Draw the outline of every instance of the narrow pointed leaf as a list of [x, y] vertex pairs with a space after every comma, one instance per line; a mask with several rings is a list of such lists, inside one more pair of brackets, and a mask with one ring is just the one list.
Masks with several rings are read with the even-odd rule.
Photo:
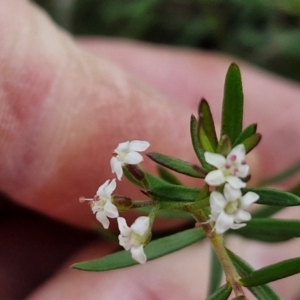
[[289, 259], [272, 265], [270, 265], [255, 271], [247, 276], [243, 277], [240, 281], [243, 285], [248, 287], [260, 285], [274, 281], [294, 275], [300, 273], [300, 257]]
[[167, 185], [154, 187], [147, 191], [149, 194], [155, 197], [164, 201], [181, 201], [194, 202], [198, 196], [200, 192], [200, 189], [182, 186], [170, 184]]
[[[150, 185], [150, 186], [154, 186], [167, 184], [164, 180], [147, 172], [145, 172], [146, 176], [147, 179]], [[134, 178], [131, 174], [127, 169], [128, 168], [124, 168], [123, 171], [126, 178], [131, 182], [141, 188], [144, 188], [143, 183]]]
[[[161, 209], [162, 210], [157, 211], [156, 216], [157, 218], [176, 219], [188, 220], [190, 221], [195, 220], [191, 215], [185, 212], [181, 211], [173, 211]], [[144, 208], [140, 208], [136, 209], [136, 211], [144, 215], [149, 215], [149, 214], [152, 209], [152, 207], [142, 207]]]
[[167, 182], [171, 184], [182, 185], [181, 181], [173, 174], [165, 168], [158, 166], [157, 171], [158, 169], [158, 173], [160, 177], [160, 178]]
[[243, 143], [243, 141], [251, 136], [256, 133], [257, 128], [257, 124], [252, 124], [250, 125], [244, 129], [234, 142], [233, 144], [233, 148], [234, 147], [242, 143]]
[[201, 174], [193, 168], [193, 165], [189, 163], [179, 159], [161, 154], [153, 152], [147, 154], [148, 157], [157, 163], [163, 166], [179, 173], [198, 178], [204, 178], [206, 174], [205, 173]]
[[[203, 239], [205, 236], [204, 232], [198, 228], [193, 228], [191, 229], [162, 238], [152, 241], [145, 247], [145, 252], [148, 261], [158, 258], [186, 247], [199, 241]], [[100, 272], [105, 271], [128, 267], [139, 264], [132, 259], [130, 252], [124, 250], [124, 251], [117, 252], [109, 255], [102, 258], [83, 262], [72, 264], [72, 268], [88, 271]]]
[[246, 139], [241, 143], [243, 143], [245, 147], [246, 153], [248, 153], [258, 145], [260, 141], [262, 136], [260, 135], [262, 134], [256, 133]]
[[[209, 295], [215, 293], [219, 288], [222, 278], [223, 270], [219, 260], [212, 248], [211, 250], [211, 255], [210, 262], [211, 260], [210, 267], [210, 272], [209, 291], [208, 293]], [[229, 294], [228, 297], [230, 294], [229, 292]], [[226, 299], [228, 298], [223, 298]]]
[[204, 151], [201, 146], [198, 135], [198, 122], [194, 115], [191, 116], [190, 127], [190, 131], [192, 142], [193, 147], [196, 154], [203, 168], [206, 172], [208, 172], [213, 169], [212, 168], [206, 161], [204, 155]]
[[300, 221], [296, 220], [285, 220], [281, 219], [261, 218], [263, 219], [256, 218], [248, 221], [246, 226], [235, 231], [234, 233], [249, 238], [266, 242], [279, 242], [288, 240], [292, 238], [300, 237]]
[[226, 157], [228, 155], [232, 148], [232, 145], [230, 140], [228, 136], [227, 135], [223, 135], [220, 140], [218, 144], [216, 152], [221, 154]]
[[285, 208], [281, 206], [265, 206], [259, 209], [258, 209], [251, 213], [252, 218], [266, 218], [270, 217]]
[[232, 63], [229, 68], [227, 72], [225, 82], [223, 103], [222, 112], [221, 136], [228, 135], [232, 143], [235, 141], [242, 131], [243, 123], [243, 96], [242, 83], [240, 71], [238, 66], [234, 63]]
[[272, 185], [283, 181], [286, 180], [294, 175], [298, 173], [300, 173], [300, 161], [298, 161], [294, 163], [289, 167], [283, 171], [269, 178], [264, 179], [260, 184], [261, 186], [268, 185]]
[[[255, 297], [259, 300], [281, 300], [280, 296], [268, 285], [261, 285], [257, 286], [249, 287], [248, 288]], [[234, 265], [236, 268], [238, 273], [241, 277], [245, 277], [252, 274], [254, 270], [250, 265], [241, 258], [229, 250], [227, 248], [227, 252]]]
[[280, 191], [272, 189], [264, 188], [244, 188], [242, 192], [246, 192], [251, 191], [258, 194], [259, 196], [259, 200], [255, 203], [260, 204], [270, 205], [281, 206], [295, 206], [300, 205], [300, 197], [299, 197], [294, 194], [288, 192]]
[[231, 293], [232, 289], [229, 285], [225, 284], [219, 288], [212, 294], [207, 298], [205, 299], [208, 300], [227, 300], [229, 297]]
[[218, 142], [213, 119], [208, 102], [204, 99], [202, 99], [199, 106], [199, 112], [198, 110], [199, 116], [199, 137], [200, 143], [205, 151], [211, 152], [215, 152]]

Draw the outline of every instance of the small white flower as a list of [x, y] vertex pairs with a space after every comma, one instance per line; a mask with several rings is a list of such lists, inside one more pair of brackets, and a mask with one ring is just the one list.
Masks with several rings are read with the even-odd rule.
[[119, 214], [117, 207], [112, 203], [112, 198], [111, 193], [115, 190], [116, 186], [116, 179], [114, 179], [109, 183], [110, 180], [108, 180], [102, 185], [98, 189], [96, 194], [93, 199], [85, 198], [80, 198], [80, 202], [87, 201], [92, 201], [90, 205], [91, 205], [92, 212], [96, 214], [96, 218], [103, 226], [106, 230], [108, 228], [110, 223], [107, 217], [112, 218], [116, 218], [120, 215]]
[[143, 246], [148, 239], [150, 235], [150, 221], [149, 217], [143, 216], [137, 218], [133, 224], [129, 227], [128, 227], [125, 219], [121, 217], [117, 218], [118, 226], [120, 231], [119, 240], [120, 245], [124, 247], [125, 250], [130, 250], [131, 252], [132, 258], [141, 264], [145, 263], [147, 259], [146, 255], [145, 255]]
[[249, 172], [249, 166], [244, 162], [245, 156], [245, 148], [243, 144], [239, 144], [231, 150], [226, 159], [222, 154], [206, 152], [204, 153], [205, 159], [209, 164], [217, 168], [217, 170], [214, 170], [208, 173], [204, 179], [206, 183], [212, 186], [218, 186], [226, 182], [227, 182], [233, 187], [237, 189], [245, 187], [246, 183], [239, 178], [246, 178]]
[[246, 224], [241, 222], [249, 221], [251, 218], [251, 214], [245, 211], [251, 204], [255, 202], [259, 199], [259, 195], [253, 192], [247, 192], [243, 197], [241, 191], [241, 190], [233, 188], [230, 184], [225, 184], [224, 191], [224, 197], [221, 193], [214, 191], [210, 194], [210, 201], [211, 213], [210, 217], [209, 222], [215, 222], [214, 231], [215, 229], [217, 234], [221, 234], [230, 229], [238, 229], [242, 227], [246, 226]]
[[134, 141], [129, 142], [129, 141], [121, 143], [118, 146], [114, 151], [113, 157], [111, 159], [110, 163], [112, 171], [112, 173], [116, 173], [118, 180], [121, 180], [121, 178], [123, 174], [123, 166], [127, 164], [131, 164], [133, 165], [138, 164], [143, 161], [143, 157], [142, 156], [139, 152], [144, 151], [150, 146], [149, 142], [145, 141], [134, 140]]

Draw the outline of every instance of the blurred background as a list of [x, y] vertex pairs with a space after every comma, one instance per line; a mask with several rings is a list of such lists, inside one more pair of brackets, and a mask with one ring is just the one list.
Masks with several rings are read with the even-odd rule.
[[50, 14], [54, 21], [74, 35], [98, 35], [128, 38], [132, 39], [180, 46], [184, 46], [224, 52], [241, 58], [247, 61], [296, 81], [300, 81], [300, 0], [254, 0], [248, 1], [236, 0], [88, 0], [34, 0], [37, 4], [41, 6]]

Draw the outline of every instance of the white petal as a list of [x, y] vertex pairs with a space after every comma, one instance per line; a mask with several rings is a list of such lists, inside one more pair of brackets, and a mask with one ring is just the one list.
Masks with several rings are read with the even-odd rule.
[[232, 224], [233, 225], [229, 228], [236, 230], [237, 229], [239, 229], [246, 226], [246, 224], [245, 223], [235, 224], [236, 223]]
[[111, 218], [116, 218], [120, 215], [119, 214], [117, 207], [114, 204], [109, 201], [108, 200], [104, 206], [104, 209], [107, 216]]
[[150, 143], [146, 141], [133, 140], [132, 142], [131, 140], [129, 147], [130, 151], [140, 151], [138, 152], [145, 151], [150, 145]]
[[120, 231], [121, 235], [126, 236], [128, 236], [131, 232], [132, 231], [130, 227], [127, 226], [126, 220], [122, 217], [118, 217], [117, 220], [118, 223], [118, 227]]
[[223, 212], [222, 211], [218, 218], [215, 225], [216, 231], [217, 234], [221, 234], [228, 230], [232, 225], [234, 223], [234, 219], [233, 216], [227, 214]]
[[220, 170], [215, 170], [210, 172], [209, 172], [204, 179], [206, 183], [212, 186], [217, 186], [223, 184], [225, 182], [225, 178], [223, 172]]
[[109, 180], [106, 181], [106, 182], [99, 187], [96, 194], [101, 198], [104, 194], [104, 189], [108, 186], [109, 182]]
[[238, 173], [237, 171], [236, 176], [240, 177], [241, 178], [246, 178], [244, 177], [248, 176], [249, 172], [249, 165], [245, 164], [241, 165], [240, 165], [238, 169]]
[[227, 175], [226, 180], [233, 188], [238, 189], [245, 187], [246, 187], [246, 183], [242, 181], [242, 180], [235, 176], [228, 176]]
[[240, 198], [241, 206], [241, 208], [246, 208], [259, 199], [259, 195], [253, 192], [247, 192], [245, 195]]
[[234, 217], [234, 221], [237, 223], [246, 222], [244, 221], [248, 221], [252, 218], [251, 217], [250, 213], [247, 212], [241, 209], [239, 209], [237, 213], [236, 213]]
[[139, 216], [131, 226], [131, 229], [136, 233], [141, 236], [143, 236], [149, 229], [150, 224], [150, 220], [149, 217], [143, 216], [140, 217]]
[[233, 201], [239, 199], [242, 195], [241, 190], [239, 189], [234, 188], [229, 184], [225, 184], [224, 191], [224, 195], [226, 200], [229, 201]]
[[243, 144], [240, 144], [238, 145], [231, 150], [228, 156], [229, 158], [231, 155], [235, 155], [236, 157], [236, 162], [238, 163], [242, 163], [240, 162], [244, 161], [245, 157], [245, 152], [246, 154], [245, 148]]
[[217, 213], [218, 215], [224, 208], [226, 204], [226, 202], [222, 194], [218, 192], [214, 191], [210, 194], [210, 202], [211, 212], [213, 215], [214, 217]]
[[125, 153], [129, 151], [130, 143], [129, 141], [125, 141], [127, 142], [119, 143], [118, 147], [114, 150], [115, 153], [120, 154]]
[[110, 162], [112, 171], [112, 173], [116, 173], [116, 175], [119, 181], [120, 179], [121, 181], [121, 178], [123, 174], [122, 162], [119, 161], [116, 157], [112, 157]]
[[124, 247], [125, 250], [129, 250], [131, 247], [130, 242], [129, 244], [130, 239], [129, 237], [125, 237], [120, 234], [118, 237], [119, 241], [119, 244], [123, 247]]
[[102, 224], [105, 229], [108, 229], [110, 223], [104, 211], [98, 211], [96, 214], [96, 219]]
[[133, 151], [131, 152], [130, 152], [126, 155], [124, 159], [124, 163], [129, 164], [137, 164], [143, 161], [143, 156], [137, 152]]
[[107, 197], [110, 198], [113, 191], [115, 190], [116, 186], [116, 180], [114, 179], [113, 178], [109, 185], [104, 189], [106, 190], [104, 190]]
[[206, 162], [209, 164], [219, 169], [223, 167], [225, 165], [226, 161], [225, 157], [220, 154], [213, 153], [209, 152], [205, 152], [204, 154]]
[[141, 264], [145, 264], [147, 260], [147, 258], [144, 252], [143, 245], [141, 245], [137, 247], [132, 247], [131, 250], [132, 258]]

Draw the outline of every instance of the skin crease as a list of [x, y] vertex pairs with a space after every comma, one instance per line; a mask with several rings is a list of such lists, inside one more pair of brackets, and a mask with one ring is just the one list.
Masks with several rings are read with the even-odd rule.
[[[97, 188], [108, 178], [113, 178], [108, 161], [112, 151], [120, 141], [143, 138], [151, 143], [151, 150], [179, 157], [192, 162], [197, 162], [191, 148], [188, 134], [190, 113], [195, 113], [199, 99], [204, 96], [211, 104], [214, 115], [219, 120], [223, 83], [227, 68], [234, 59], [223, 55], [185, 49], [178, 49], [110, 39], [80, 40], [75, 42], [67, 34], [56, 28], [45, 14], [29, 2], [22, 0], [2, 0], [0, 14], [0, 130], [1, 134], [0, 189], [15, 202], [55, 219], [82, 228], [91, 228], [96, 222], [88, 206], [77, 202], [79, 196], [93, 196]], [[205, 299], [207, 285], [206, 278], [209, 250], [206, 244], [195, 245], [183, 250], [145, 265], [101, 274], [79, 272], [68, 267], [72, 262], [100, 257], [114, 250], [114, 246], [105, 242], [95, 242], [86, 246], [86, 241], [69, 248], [69, 259], [62, 266], [60, 260], [53, 261], [53, 269], [58, 271], [30, 295], [27, 299], [96, 299], [116, 299], [122, 295], [122, 299]], [[252, 177], [259, 178], [271, 174], [298, 159], [298, 147], [285, 147], [294, 144], [293, 137], [300, 134], [298, 112], [300, 89], [298, 85], [256, 69], [239, 61], [242, 72], [246, 105], [245, 125], [257, 122], [264, 139], [254, 155], [247, 160], [251, 166]], [[231, 249], [241, 255], [256, 267], [299, 255], [298, 246], [294, 243], [271, 247], [239, 239], [231, 240]], [[4, 278], [7, 288], [0, 296], [4, 299], [17, 299], [12, 296], [13, 289], [21, 288], [12, 278], [31, 284], [34, 265], [24, 271], [17, 267], [1, 266], [0, 279]], [[15, 224], [19, 222], [25, 236], [32, 232], [32, 226], [25, 226], [26, 218], [20, 222], [20, 215], [12, 215], [10, 221], [12, 225], [0, 223], [3, 229], [1, 236], [2, 245], [11, 245], [5, 241], [16, 232]], [[299, 275], [274, 285], [284, 299], [297, 299]], [[43, 246], [53, 235], [64, 236], [58, 229], [53, 233], [44, 233], [37, 241], [41, 251], [36, 251], [37, 257], [50, 248]], [[140, 193], [133, 191], [124, 180], [118, 185], [117, 193], [140, 197]], [[2, 262], [14, 252], [10, 250], [0, 254]], [[44, 227], [37, 218], [36, 228], [43, 234]], [[297, 219], [298, 213], [294, 208], [288, 215]], [[154, 166], [146, 161], [144, 165], [152, 171]], [[30, 239], [22, 243], [22, 250], [27, 243], [30, 252]], [[15, 255], [24, 256], [25, 252], [17, 251]]]

